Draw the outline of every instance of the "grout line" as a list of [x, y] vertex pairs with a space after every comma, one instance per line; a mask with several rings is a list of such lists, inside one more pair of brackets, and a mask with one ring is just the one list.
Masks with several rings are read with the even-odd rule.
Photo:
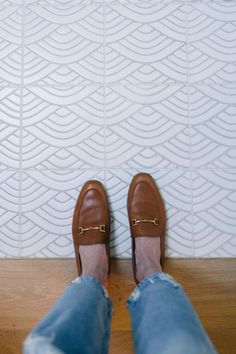
[[188, 6], [189, 0], [186, 0], [185, 7], [186, 5], [186, 30], [187, 50], [187, 95], [188, 115], [188, 119], [189, 139], [189, 152], [190, 172], [190, 188], [191, 208], [191, 218], [192, 226], [191, 230], [192, 238], [192, 257], [195, 258], [194, 235], [194, 210], [193, 189], [193, 183], [192, 162], [192, 142], [191, 135], [192, 131], [191, 122], [190, 105], [191, 107], [190, 100], [190, 83], [189, 62], [189, 14], [188, 12], [189, 8]]
[[[80, 84], [76, 83], [60, 84], [29, 84], [25, 85], [25, 87], [30, 88], [65, 88], [78, 87], [76, 88], [89, 87], [143, 87], [156, 87], [179, 86], [185, 86], [188, 84], [185, 82], [176, 81], [174, 82], [168, 82], [168, 81], [165, 83], [154, 83], [156, 82], [150, 83], [119, 83], [121, 82], [111, 83], [102, 84], [96, 83]], [[204, 83], [189, 83], [194, 87], [211, 87], [216, 88], [214, 87], [231, 88], [236, 89], [236, 82], [234, 83], [206, 83], [202, 82]], [[0, 83], [0, 89], [9, 88], [21, 88], [22, 84], [11, 84], [1, 85]]]
[[19, 145], [19, 238], [18, 242], [19, 250], [19, 257], [21, 257], [22, 241], [22, 171], [23, 173], [22, 166], [22, 155], [23, 133], [23, 101], [24, 79], [24, 41], [25, 19], [25, 0], [23, 0], [22, 3], [22, 20], [21, 41], [21, 51], [22, 49], [21, 56], [21, 74], [20, 95], [20, 115], [19, 140], [20, 138]]
[[[79, 4], [74, 0], [68, 5], [66, 4], [67, 8], [69, 5], [70, 7], [81, 6], [97, 6], [105, 4], [110, 6], [125, 5], [135, 5], [142, 4], [142, 0], [135, 0], [131, 1], [127, 0], [120, 0], [122, 1], [115, 0], [108, 2], [105, 0], [102, 2], [90, 0], [85, 1], [81, 4]], [[163, 4], [163, 3], [168, 5], [173, 3], [173, 4], [177, 3], [182, 4], [186, 1], [184, 0], [150, 0], [146, 3], [157, 4]], [[34, 7], [40, 6], [41, 7], [48, 7], [55, 6], [55, 5], [59, 7], [58, 2], [54, 1], [56, 0], [52, 0], [47, 3], [48, 4], [38, 2], [32, 3], [27, 5], [27, 6]], [[189, 0], [189, 2], [193, 3], [202, 4], [222, 3], [222, 0]], [[230, 0], [223, 0], [224, 3], [229, 2], [230, 2]], [[22, 5], [15, 4], [13, 5], [10, 6], [20, 6]], [[232, 2], [233, 4], [236, 0], [231, 0], [231, 4]], [[66, 8], [64, 4], [62, 4], [62, 8]], [[9, 5], [4, 5], [1, 7], [6, 7]]]
[[77, 3], [79, 2], [75, 0], [70, 2], [70, 4], [58, 4], [58, 2], [53, 0], [48, 2], [49, 3], [39, 3], [41, 2], [36, 0], [34, 3], [25, 4], [25, 6], [29, 7], [30, 8], [35, 8], [39, 7], [44, 8], [48, 8], [55, 7], [59, 9], [60, 10], [62, 10], [70, 8], [82, 8], [91, 6], [92, 7], [101, 7], [103, 6], [103, 2], [93, 1], [85, 1], [82, 3]]
[[[111, 6], [124, 5], [133, 5], [142, 4], [142, 0], [135, 0], [131, 1], [127, 0], [120, 0], [122, 1], [116, 0], [110, 1], [108, 2], [105, 0], [102, 1], [90, 0], [85, 1], [80, 4], [75, 0], [70, 2], [70, 4], [63, 4], [59, 4], [54, 0], [49, 0], [49, 2], [47, 3], [40, 3], [40, 1], [36, 1], [33, 3], [27, 5], [27, 6], [34, 7], [38, 7], [38, 6], [46, 8], [47, 7], [56, 6], [60, 7], [60, 5], [62, 9], [66, 7], [74, 7], [81, 6], [79, 7], [86, 6], [98, 6], [107, 5]], [[185, 0], [149, 0], [148, 3], [155, 4], [161, 4], [163, 3], [169, 5], [167, 4], [178, 3], [183, 4]], [[211, 2], [213, 1], [211, 0], [205, 0]], [[216, 1], [223, 1], [221, 0], [213, 0]], [[201, 3], [201, 0], [197, 0], [195, 1], [200, 1]], [[19, 5], [14, 5], [17, 6], [21, 6]]]
[[[104, 167], [99, 168], [90, 166], [92, 167], [80, 168], [67, 168], [69, 167], [61, 168], [39, 168], [41, 169], [33, 168], [22, 168], [21, 171], [26, 173], [29, 172], [45, 172], [45, 171], [49, 172], [64, 171], [68, 171], [73, 172], [78, 171], [108, 171], [112, 170], [117, 171], [128, 171], [139, 170], [144, 168], [147, 171], [172, 171], [195, 172], [202, 171], [200, 172], [208, 171], [206, 172], [213, 171], [231, 171], [236, 172], [236, 167], [224, 168], [209, 168], [205, 167], [193, 168], [175, 167], [171, 168], [161, 168], [157, 166], [146, 168], [140, 166], [134, 167], [129, 167], [125, 168], [119, 167], [112, 167], [114, 166], [104, 168]], [[7, 169], [0, 169], [0, 173], [15, 172], [19, 172], [19, 169], [9, 168]]]

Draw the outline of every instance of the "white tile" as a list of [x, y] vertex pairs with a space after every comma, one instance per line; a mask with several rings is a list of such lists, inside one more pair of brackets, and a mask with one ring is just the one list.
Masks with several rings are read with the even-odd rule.
[[225, 87], [217, 86], [211, 87], [203, 85], [196, 87], [191, 87], [190, 96], [191, 133], [193, 167], [228, 168], [236, 167], [236, 91], [236, 87]]
[[19, 167], [20, 155], [20, 90], [15, 88], [8, 88], [0, 88], [0, 170], [9, 168], [16, 169]]
[[87, 168], [91, 166], [98, 168], [104, 166], [104, 147], [103, 88], [92, 86], [83, 87], [32, 87], [24, 91], [23, 132], [22, 164], [24, 168], [35, 168], [39, 169], [62, 168]]
[[186, 35], [185, 6], [181, 3], [174, 3], [170, 4], [166, 3], [158, 4], [154, 2], [148, 3], [139, 2], [134, 4], [124, 4], [109, 6], [106, 7], [106, 83], [120, 82], [125, 83], [157, 83], [186, 82], [187, 78]]
[[39, 6], [30, 6], [26, 8], [25, 29], [24, 70], [24, 80], [25, 84], [46, 84], [50, 85], [59, 84], [74, 84], [103, 83], [104, 79], [104, 60], [103, 37], [103, 6], [82, 6], [75, 6], [63, 7], [49, 6], [45, 7]]
[[22, 54], [22, 8], [14, 6], [6, 6], [4, 7], [0, 7], [0, 20], [1, 24], [0, 39], [0, 86], [11, 84], [18, 85], [21, 83], [21, 76]]
[[22, 218], [21, 257], [74, 257], [74, 253], [72, 237], [72, 221], [75, 204], [82, 186], [88, 179], [96, 179], [103, 180], [103, 173], [99, 173], [95, 171], [85, 171], [87, 172], [58, 170], [59, 171], [33, 171], [22, 174], [22, 198], [21, 202]]
[[[175, 171], [168, 171], [164, 170], [160, 171], [146, 171], [144, 172], [149, 172], [153, 177], [159, 187], [165, 203], [168, 222], [168, 228], [166, 238], [166, 255], [172, 257], [193, 257], [192, 216], [191, 211], [191, 195], [190, 174], [185, 172]], [[106, 184], [111, 205], [112, 217], [113, 223], [111, 241], [111, 253], [117, 257], [125, 258], [131, 256], [131, 244], [127, 213], [127, 198], [129, 185], [133, 177], [138, 171], [133, 170], [125, 171], [113, 171], [106, 172]]]
[[194, 251], [196, 257], [236, 257], [236, 221], [235, 217], [236, 209], [236, 170], [220, 170], [218, 171], [200, 171], [193, 173], [193, 197], [194, 219]]
[[19, 172], [5, 172], [1, 171], [0, 174], [0, 258], [11, 257], [19, 257], [19, 182]]
[[65, 257], [74, 255], [71, 236], [72, 214], [76, 198], [83, 183], [90, 178], [103, 179], [106, 170], [106, 181], [112, 214], [111, 255], [124, 258], [131, 256], [129, 231], [126, 206], [127, 191], [132, 177], [136, 172], [145, 170], [153, 175], [165, 200], [168, 218], [167, 253], [168, 257], [232, 257], [236, 255], [235, 219], [236, 167], [236, 1], [203, 0], [0, 0], [0, 186], [1, 215], [0, 257]]
[[236, 82], [236, 1], [221, 1], [217, 3], [194, 3], [188, 5], [189, 37], [190, 46], [189, 47], [189, 59], [190, 81], [196, 83], [196, 82], [230, 84]]
[[187, 89], [185, 86], [175, 85], [169, 86], [113, 86], [106, 89], [106, 96], [105, 100], [106, 104], [106, 167], [139, 168], [173, 168], [177, 166], [185, 167], [189, 167], [189, 133], [188, 124]]

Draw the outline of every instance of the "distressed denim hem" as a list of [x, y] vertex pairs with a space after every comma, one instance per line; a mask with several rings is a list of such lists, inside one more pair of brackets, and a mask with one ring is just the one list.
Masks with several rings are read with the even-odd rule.
[[31, 334], [24, 340], [23, 345], [23, 350], [24, 354], [66, 354], [58, 348], [54, 346], [53, 341], [53, 337], [48, 337], [40, 335], [35, 333], [36, 334]]
[[81, 275], [83, 276], [76, 277], [69, 285], [75, 284], [79, 284], [83, 282], [91, 282], [95, 283], [97, 287], [102, 294], [105, 298], [110, 300], [111, 306], [112, 304], [110, 298], [110, 297], [107, 290], [103, 285], [98, 279], [97, 277], [90, 275]]
[[136, 287], [129, 297], [126, 302], [126, 305], [128, 305], [136, 301], [140, 296], [141, 292], [151, 284], [154, 284], [161, 281], [167, 282], [173, 286], [173, 287], [177, 288], [181, 287], [181, 285], [175, 281], [175, 280], [172, 276], [167, 273], [161, 272], [157, 272], [159, 273], [153, 273], [145, 277]]
[[93, 275], [81, 275], [81, 276], [74, 279], [69, 285], [75, 284], [79, 284], [85, 282], [91, 282], [95, 283], [97, 287], [102, 294], [106, 298], [110, 300], [110, 297], [107, 291], [107, 290], [98, 279], [98, 278]]

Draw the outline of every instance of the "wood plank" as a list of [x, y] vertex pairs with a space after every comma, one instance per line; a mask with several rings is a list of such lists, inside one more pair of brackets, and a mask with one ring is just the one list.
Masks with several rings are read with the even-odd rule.
[[[0, 354], [20, 354], [22, 340], [30, 330], [49, 309], [68, 283], [76, 276], [76, 269], [74, 260], [25, 260], [0, 260]], [[184, 287], [208, 332], [220, 354], [231, 354], [236, 353], [236, 343], [235, 339], [236, 333], [236, 259], [169, 259], [166, 263], [166, 271], [176, 278]], [[112, 271], [110, 283], [110, 293], [115, 309], [112, 324], [110, 354], [133, 354], [131, 329], [129, 315], [125, 305], [125, 301], [134, 287], [130, 260], [113, 260], [112, 265]]]

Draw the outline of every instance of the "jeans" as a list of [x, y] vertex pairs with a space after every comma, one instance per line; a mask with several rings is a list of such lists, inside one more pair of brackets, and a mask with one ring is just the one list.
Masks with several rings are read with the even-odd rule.
[[[191, 304], [181, 286], [171, 277], [165, 273], [153, 273], [140, 282], [127, 301], [127, 305], [131, 316], [134, 342], [134, 349], [136, 354], [216, 354], [216, 351], [200, 322]], [[67, 287], [62, 295], [46, 316], [28, 336], [24, 343], [24, 354], [107, 354], [108, 350], [110, 329], [113, 307], [110, 299], [105, 289], [94, 276], [82, 276], [77, 278]]]

